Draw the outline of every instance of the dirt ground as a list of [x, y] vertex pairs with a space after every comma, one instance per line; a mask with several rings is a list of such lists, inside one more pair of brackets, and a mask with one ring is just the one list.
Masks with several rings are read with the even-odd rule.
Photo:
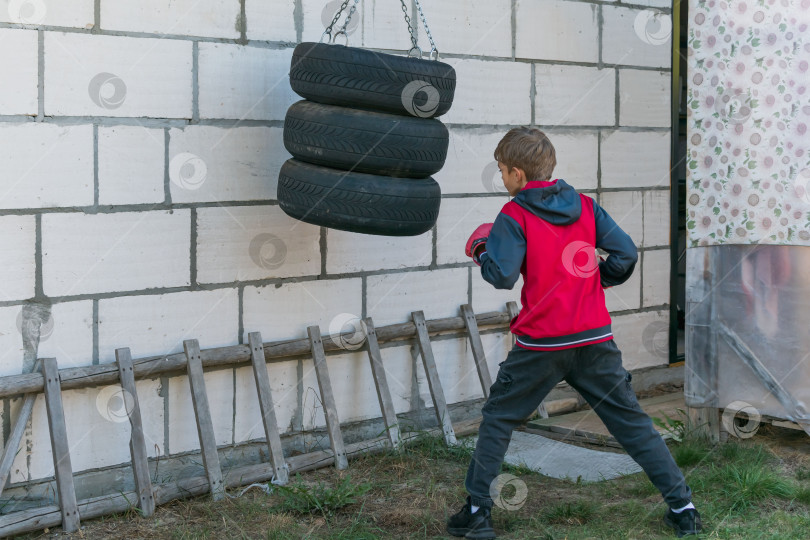
[[[254, 487], [241, 496], [214, 503], [206, 497], [174, 502], [159, 508], [154, 517], [142, 518], [135, 512], [82, 523], [81, 532], [69, 535], [56, 530], [27, 535], [22, 538], [146, 539], [151, 538], [194, 539], [251, 538], [281, 539], [290, 538], [450, 538], [443, 529], [446, 517], [459, 509], [466, 495], [462, 484], [470, 455], [444, 448], [439, 439], [426, 440], [411, 446], [402, 454], [391, 453], [352, 460], [348, 471], [340, 472], [331, 467], [305, 473], [297, 477], [303, 486], [334, 486], [348, 474], [352, 485], [367, 485], [370, 489], [355, 502], [330, 514], [290, 512], [280, 493], [268, 494]], [[661, 521], [665, 508], [659, 495], [643, 474], [592, 484], [581, 484], [548, 478], [527, 470], [509, 468], [527, 487], [526, 503], [514, 510], [495, 509], [493, 514], [499, 538], [637, 538], [675, 538]], [[752, 490], [752, 505], [743, 511], [732, 509], [723, 501], [728, 498], [727, 485], [695, 490], [695, 502], [702, 511], [711, 538], [810, 538], [810, 497], [810, 437], [801, 432], [764, 426], [754, 438], [734, 444], [734, 452], [713, 448], [698, 463], [683, 468], [691, 484], [721, 467], [735, 466], [732, 460], [746, 461], [748, 453], [761, 448], [767, 455], [767, 472], [777, 470], [779, 475], [796, 485], [792, 495], [784, 497], [760, 497]]]

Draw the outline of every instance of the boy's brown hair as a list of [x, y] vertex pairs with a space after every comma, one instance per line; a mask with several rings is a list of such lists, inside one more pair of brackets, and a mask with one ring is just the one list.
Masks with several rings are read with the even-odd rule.
[[529, 127], [512, 128], [501, 140], [495, 149], [494, 156], [496, 160], [506, 165], [510, 171], [516, 167], [522, 169], [526, 175], [528, 181], [537, 180], [548, 181], [556, 165], [556, 157], [555, 150], [549, 139], [540, 129]]

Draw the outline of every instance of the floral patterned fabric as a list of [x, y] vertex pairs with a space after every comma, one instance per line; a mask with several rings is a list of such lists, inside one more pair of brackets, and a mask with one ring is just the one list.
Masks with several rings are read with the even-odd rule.
[[808, 68], [810, 61], [810, 0], [761, 0], [745, 1], [689, 0], [687, 126], [687, 227], [690, 245], [743, 244], [762, 243], [810, 246], [810, 72]]

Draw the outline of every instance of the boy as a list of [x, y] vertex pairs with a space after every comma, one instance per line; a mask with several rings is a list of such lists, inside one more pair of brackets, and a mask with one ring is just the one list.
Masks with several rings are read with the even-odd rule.
[[[506, 133], [494, 152], [505, 186], [513, 199], [504, 206], [493, 224], [480, 225], [468, 240], [466, 252], [481, 268], [482, 277], [498, 289], [511, 289], [521, 273], [524, 281], [521, 297], [522, 310], [510, 325], [517, 342], [501, 366], [482, 412], [483, 418], [476, 447], [464, 483], [469, 495], [462, 510], [448, 519], [448, 533], [474, 539], [495, 538], [491, 517], [492, 500], [489, 488], [499, 472], [513, 429], [527, 419], [558, 381], [565, 380], [590, 404], [617, 440], [642, 467], [670, 507], [663, 520], [681, 536], [701, 531], [700, 516], [691, 502], [691, 492], [665, 444], [639, 405], [630, 384], [631, 376], [622, 366], [621, 354], [613, 339], [603, 288], [620, 285], [630, 277], [637, 261], [637, 251], [630, 237], [589, 197], [579, 194], [561, 179], [549, 181], [556, 163], [555, 150], [542, 130], [522, 126]], [[595, 247], [608, 253], [607, 260], [597, 261]]]

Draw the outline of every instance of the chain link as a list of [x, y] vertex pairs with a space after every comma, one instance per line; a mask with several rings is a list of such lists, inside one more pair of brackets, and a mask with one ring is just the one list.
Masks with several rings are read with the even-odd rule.
[[334, 42], [335, 37], [340, 34], [347, 36], [346, 31], [350, 20], [355, 11], [359, 0], [355, 0], [345, 20], [343, 25], [333, 36], [332, 31], [334, 26], [337, 22], [351, 0], [344, 0], [342, 4], [331, 22], [325, 30], [321, 37], [322, 42], [324, 36], [328, 36], [329, 38], [328, 42]]
[[421, 50], [419, 49], [416, 34], [416, 30], [412, 27], [410, 18], [408, 14], [408, 10], [404, 0], [401, 0], [403, 14], [407, 25], [411, 41], [413, 46], [409, 53], [415, 50], [419, 51], [421, 57]]
[[414, 0], [418, 10], [420, 16], [424, 26], [429, 40], [431, 45], [430, 58], [433, 59], [434, 52], [435, 54], [436, 60], [438, 60], [439, 56], [438, 50], [436, 46], [433, 38], [428, 24], [420, 3], [419, 0]]
[[[405, 0], [401, 0], [402, 8], [407, 25], [413, 47], [408, 52], [409, 57], [413, 51], [418, 51], [420, 59], [422, 55], [422, 51], [419, 47], [415, 28], [411, 25], [411, 19], [408, 14], [408, 9], [405, 3]], [[420, 3], [419, 0], [414, 0], [431, 46], [430, 59], [438, 60], [439, 54]]]

